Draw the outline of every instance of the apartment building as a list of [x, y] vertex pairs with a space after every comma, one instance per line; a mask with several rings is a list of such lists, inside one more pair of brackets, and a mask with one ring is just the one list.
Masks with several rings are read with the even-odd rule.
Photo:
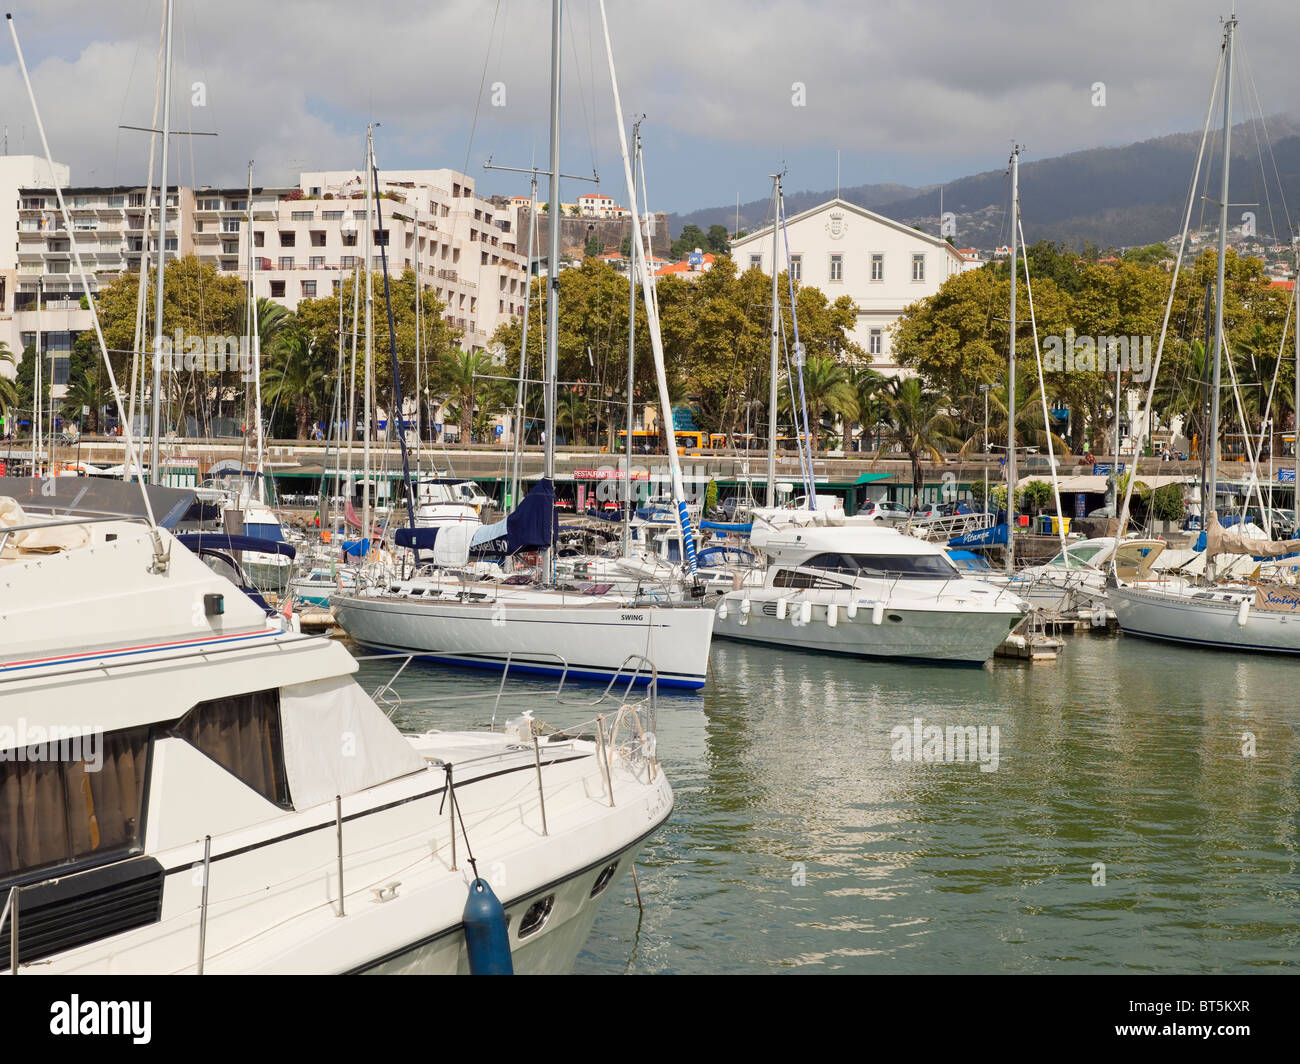
[[[392, 274], [419, 267], [420, 285], [444, 302], [447, 323], [461, 332], [465, 350], [487, 350], [497, 326], [522, 310], [527, 288], [523, 257], [515, 250], [515, 209], [476, 197], [472, 179], [450, 169], [380, 172], [382, 229], [376, 219], [369, 243], [365, 231], [364, 176], [358, 171], [308, 172], [294, 188], [253, 188], [251, 211], [248, 188], [169, 188], [166, 248], [169, 256], [196, 255], [222, 272], [246, 278], [251, 238], [257, 294], [295, 310], [301, 300], [331, 295], [350, 272], [363, 266], [368, 242], [373, 270], [381, 267], [379, 244], [384, 241]], [[13, 233], [11, 241], [0, 240], [0, 338], [18, 355], [42, 333], [42, 350], [54, 355], [56, 384], [66, 379], [67, 357], [79, 333], [93, 327], [71, 251], [76, 246], [94, 293], [122, 274], [139, 271], [144, 247], [156, 262], [159, 192], [155, 188], [147, 211], [144, 186], [68, 187], [69, 168], [27, 156], [0, 158], [0, 224]], [[64, 224], [54, 189], [56, 179], [63, 188], [72, 228]]]

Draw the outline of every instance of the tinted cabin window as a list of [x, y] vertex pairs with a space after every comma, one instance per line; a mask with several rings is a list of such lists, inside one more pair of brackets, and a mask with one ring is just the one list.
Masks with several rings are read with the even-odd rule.
[[286, 808], [292, 808], [288, 789], [283, 750], [278, 688], [200, 703], [183, 716], [173, 730], [173, 734], [185, 740], [274, 804]]
[[116, 853], [127, 853], [140, 848], [143, 793], [150, 729], [144, 727], [90, 735], [5, 752], [0, 764], [0, 880], [33, 870]]
[[902, 575], [915, 578], [948, 579], [958, 574], [951, 562], [941, 555], [901, 556], [826, 553], [814, 557], [805, 564], [809, 567], [865, 575]]

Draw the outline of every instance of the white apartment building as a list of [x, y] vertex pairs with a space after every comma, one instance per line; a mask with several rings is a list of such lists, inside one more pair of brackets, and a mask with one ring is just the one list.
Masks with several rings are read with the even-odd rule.
[[630, 217], [630, 209], [618, 206], [612, 197], [598, 193], [592, 193], [578, 197], [577, 203], [579, 210], [584, 217], [606, 218], [617, 218]]
[[[422, 289], [432, 290], [445, 305], [444, 320], [462, 333], [462, 347], [473, 351], [487, 350], [496, 327], [521, 311], [527, 289], [523, 258], [515, 249], [515, 212], [475, 196], [472, 179], [450, 169], [379, 172], [379, 197], [370, 240], [371, 268], [377, 271], [382, 265], [380, 242], [384, 243], [391, 276], [417, 267]], [[303, 172], [296, 190], [270, 190], [254, 196], [252, 231], [257, 293], [295, 310], [301, 300], [332, 295], [354, 268], [364, 268], [367, 251], [364, 173], [352, 171]], [[203, 189], [195, 193], [194, 248], [198, 256], [216, 261], [220, 269], [243, 273], [246, 269], [247, 212], [239, 195], [240, 210], [231, 212], [229, 195]]]
[[[43, 160], [25, 156], [0, 158], [0, 221], [14, 235], [0, 244], [0, 337], [17, 356], [41, 333], [43, 350], [53, 355], [56, 384], [65, 380], [68, 354], [78, 334], [91, 328], [91, 312], [81, 309], [82, 290], [71, 249], [79, 250], [93, 292], [125, 273], [138, 272], [144, 246], [156, 261], [159, 193], [154, 189], [147, 233], [144, 186], [68, 187], [69, 167], [57, 164], [53, 173]], [[380, 172], [383, 237], [374, 225], [371, 268], [380, 269], [379, 240], [386, 239], [390, 271], [396, 276], [419, 263], [420, 283], [444, 302], [446, 321], [461, 332], [467, 350], [485, 350], [497, 326], [522, 310], [527, 288], [522, 256], [515, 253], [515, 211], [476, 197], [472, 180], [452, 170]], [[252, 234], [257, 293], [295, 310], [300, 300], [330, 295], [366, 255], [364, 181], [360, 171], [304, 172], [297, 188], [253, 188]], [[170, 256], [194, 254], [242, 280], [248, 266], [249, 196], [247, 188], [170, 188], [166, 248]], [[63, 223], [53, 185], [57, 177], [72, 219], [71, 233]]]
[[[874, 369], [894, 376], [900, 372], [892, 358], [892, 327], [908, 305], [935, 293], [947, 278], [980, 264], [962, 255], [944, 240], [919, 231], [839, 198], [786, 219], [791, 269], [796, 281], [820, 288], [831, 301], [848, 294], [857, 308], [857, 322], [851, 338], [862, 347]], [[733, 242], [731, 252], [740, 271], [755, 267], [770, 275], [772, 267], [772, 225]], [[779, 237], [778, 270], [786, 269], [785, 238]]]

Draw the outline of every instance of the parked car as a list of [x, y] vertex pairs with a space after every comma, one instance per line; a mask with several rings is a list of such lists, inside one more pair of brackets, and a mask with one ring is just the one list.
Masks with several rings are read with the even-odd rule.
[[867, 516], [881, 522], [896, 524], [905, 523], [911, 516], [910, 511], [900, 503], [884, 500], [868, 500], [858, 509], [857, 514]]

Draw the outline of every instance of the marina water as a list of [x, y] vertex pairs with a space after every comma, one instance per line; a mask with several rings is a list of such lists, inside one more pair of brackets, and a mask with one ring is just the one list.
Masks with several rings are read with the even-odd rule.
[[[665, 827], [650, 839], [637, 864], [643, 912], [638, 911], [631, 879], [604, 906], [576, 970], [589, 973], [746, 972], [1237, 972], [1290, 970], [1300, 944], [1300, 736], [1294, 710], [1296, 663], [1162, 646], [1124, 637], [1073, 636], [1057, 662], [1030, 666], [999, 662], [980, 668], [872, 663], [719, 642], [713, 645], [710, 682], [701, 694], [659, 697], [658, 754], [676, 793], [675, 811]], [[587, 722], [598, 710], [554, 703], [554, 682], [510, 680], [496, 722], [526, 708], [556, 727]], [[494, 705], [489, 699], [403, 705], [393, 718], [405, 730], [487, 725]], [[396, 687], [406, 697], [495, 692], [499, 678], [412, 663]], [[367, 661], [362, 684], [370, 690], [393, 673], [392, 663]], [[565, 698], [592, 700], [600, 689], [568, 687]]]

